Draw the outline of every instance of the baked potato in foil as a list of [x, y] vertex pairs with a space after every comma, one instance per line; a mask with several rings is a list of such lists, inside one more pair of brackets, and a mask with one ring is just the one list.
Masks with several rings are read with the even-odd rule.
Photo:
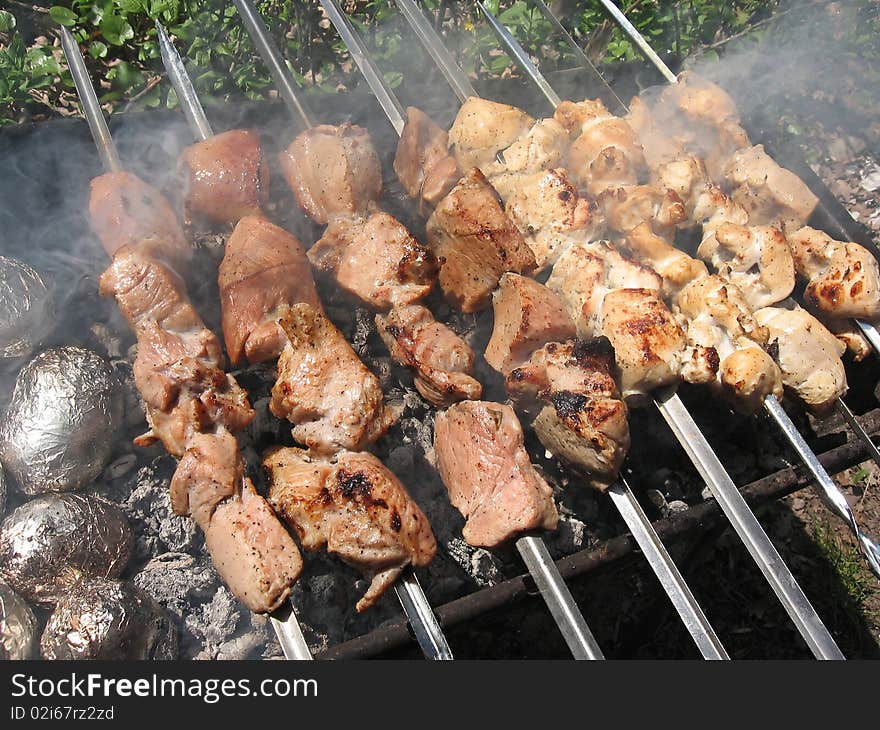
[[37, 647], [39, 636], [37, 621], [30, 607], [7, 583], [0, 581], [0, 659], [14, 660], [33, 659]]
[[52, 321], [50, 295], [40, 275], [32, 268], [14, 259], [0, 256], [0, 358], [22, 357], [36, 347], [48, 330], [48, 323]]

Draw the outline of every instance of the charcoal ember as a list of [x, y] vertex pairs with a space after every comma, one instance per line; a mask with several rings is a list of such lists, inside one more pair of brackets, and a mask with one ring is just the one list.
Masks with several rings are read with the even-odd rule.
[[48, 494], [25, 502], [6, 517], [0, 526], [0, 576], [25, 598], [38, 603], [55, 603], [83, 576], [115, 578], [122, 574], [131, 556], [133, 541], [132, 530], [123, 512], [116, 506], [102, 499], [78, 494]]
[[10, 258], [0, 256], [0, 357], [5, 358], [24, 356], [33, 349], [47, 332], [51, 321], [51, 299], [47, 288], [39, 274], [29, 266]]
[[0, 426], [0, 459], [20, 492], [30, 496], [51, 492], [76, 490], [93, 481], [101, 472], [112, 454], [123, 416], [120, 385], [115, 373], [104, 359], [92, 351], [77, 347], [62, 347], [44, 351], [32, 359], [19, 373], [11, 400]]
[[589, 541], [589, 536], [586, 524], [572, 515], [560, 510], [560, 515], [556, 530], [548, 534], [545, 540], [554, 555], [567, 555], [582, 549]]
[[53, 660], [168, 660], [176, 658], [178, 653], [177, 635], [172, 623], [161, 607], [146, 592], [129, 582], [85, 577], [70, 588], [69, 592], [58, 602], [39, 640], [42, 658]]
[[458, 537], [449, 541], [446, 545], [446, 550], [449, 555], [473, 580], [478, 586], [488, 586], [499, 582], [504, 578], [500, 559], [492, 553], [482, 548], [476, 548], [467, 544], [463, 539]]
[[39, 635], [37, 621], [30, 607], [7, 583], [0, 581], [0, 659], [20, 660], [33, 658], [37, 645]]

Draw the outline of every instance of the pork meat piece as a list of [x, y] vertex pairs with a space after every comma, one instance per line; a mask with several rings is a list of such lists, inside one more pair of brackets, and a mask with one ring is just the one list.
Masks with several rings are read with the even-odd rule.
[[382, 189], [382, 174], [378, 156], [366, 129], [346, 123], [338, 126], [318, 125], [300, 133], [279, 157], [282, 172], [298, 203], [315, 222], [323, 225], [340, 216], [365, 215], [380, 196]]
[[297, 533], [304, 548], [311, 551], [324, 547], [347, 563], [365, 572], [371, 579], [371, 586], [355, 606], [359, 612], [370, 608], [408, 566], [422, 567], [430, 563], [436, 553], [435, 539], [427, 518], [394, 474], [372, 454], [343, 451], [328, 459], [314, 456], [303, 450], [294, 448], [277, 448], [269, 451], [262, 462], [270, 478], [269, 498], [273, 507]]
[[511, 371], [505, 381], [508, 392], [528, 409], [538, 410], [533, 426], [540, 441], [555, 456], [585, 475], [593, 487], [604, 490], [615, 480], [630, 445], [626, 406], [621, 399], [615, 378], [616, 368], [613, 349], [608, 338], [551, 343], [536, 351], [524, 365]]
[[204, 532], [206, 545], [214, 565], [227, 587], [250, 610], [259, 613], [269, 613], [280, 607], [286, 600], [293, 584], [302, 570], [302, 559], [296, 544], [263, 497], [256, 492], [250, 480], [244, 476], [242, 459], [235, 438], [225, 430], [217, 433], [196, 435], [180, 461], [171, 482], [171, 502], [176, 515], [190, 515]]
[[342, 334], [320, 310], [304, 302], [291, 307], [279, 321], [289, 339], [278, 361], [278, 377], [272, 390], [271, 411], [275, 415], [293, 422], [293, 438], [318, 453], [331, 454], [341, 450], [361, 450], [370, 445], [388, 429], [394, 420], [392, 410], [386, 406], [378, 378], [363, 364]]
[[506, 405], [482, 401], [463, 401], [436, 415], [434, 445], [438, 470], [453, 504], [466, 519], [463, 535], [468, 544], [479, 547], [494, 548], [528, 531], [554, 529], [559, 519], [551, 488], [533, 467], [524, 446], [522, 428], [512, 408]]
[[496, 193], [479, 170], [473, 168], [438, 205], [426, 224], [428, 244], [440, 263], [439, 283], [448, 301], [462, 312], [475, 312], [488, 306], [491, 294], [504, 272], [528, 273], [536, 268], [535, 258], [522, 236], [503, 209]]
[[314, 268], [331, 274], [342, 288], [374, 309], [385, 310], [395, 306], [410, 304], [424, 298], [432, 289], [437, 273], [437, 262], [432, 253], [420, 244], [397, 219], [384, 212], [377, 212], [365, 219], [338, 219], [329, 225], [321, 238], [308, 250], [308, 257]]
[[557, 293], [533, 279], [515, 274], [505, 274], [500, 280], [498, 289], [493, 296], [494, 321], [492, 334], [485, 351], [485, 359], [490, 366], [505, 375], [526, 361], [532, 352], [548, 342], [565, 340], [574, 336], [575, 330], [573, 321], [566, 309], [564, 302]]
[[530, 130], [536, 121], [525, 112], [516, 107], [476, 97], [469, 97], [462, 105], [449, 131], [448, 142], [461, 169], [466, 170], [488, 166], [496, 161], [496, 155], [507, 148]]
[[196, 221], [204, 219], [214, 224], [234, 225], [244, 216], [261, 215], [269, 194], [269, 168], [262, 155], [259, 134], [253, 130], [235, 129], [224, 132], [185, 148], [178, 159], [178, 170], [183, 182], [184, 204], [187, 220]]
[[282, 309], [302, 301], [316, 308], [321, 307], [305, 251], [298, 239], [285, 230], [258, 216], [245, 216], [238, 223], [227, 241], [224, 257], [220, 265], [218, 281], [222, 312], [222, 326], [227, 352], [232, 363], [238, 366], [245, 358], [252, 363], [273, 359], [279, 355], [287, 340], [278, 322]]
[[413, 304], [393, 309], [386, 315], [376, 315], [375, 322], [379, 333], [395, 361], [414, 370], [416, 390], [429, 402], [437, 408], [445, 407], [456, 401], [466, 399], [479, 399], [482, 393], [482, 386], [471, 374], [474, 358], [472, 349], [446, 325], [435, 320], [430, 311], [423, 306]]

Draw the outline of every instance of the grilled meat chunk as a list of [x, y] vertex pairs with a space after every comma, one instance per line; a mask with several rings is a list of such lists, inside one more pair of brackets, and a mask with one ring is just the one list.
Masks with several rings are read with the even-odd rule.
[[108, 255], [112, 258], [120, 248], [137, 246], [177, 268], [184, 266], [191, 256], [191, 250], [171, 205], [160, 191], [129, 172], [110, 172], [92, 179], [89, 207], [92, 228], [100, 239]]
[[485, 359], [490, 366], [505, 375], [525, 361], [533, 351], [548, 342], [568, 339], [574, 335], [573, 322], [558, 294], [533, 279], [514, 274], [504, 274], [499, 283], [499, 287], [493, 295], [494, 325], [492, 334], [485, 351]]
[[188, 220], [204, 218], [212, 223], [233, 225], [246, 215], [260, 215], [269, 195], [269, 168], [262, 155], [259, 134], [251, 130], [235, 129], [214, 136], [183, 149], [178, 161], [178, 170], [183, 182], [185, 212]]
[[425, 567], [437, 553], [435, 539], [428, 520], [394, 474], [371, 454], [342, 451], [328, 461], [297, 448], [277, 448], [269, 451], [262, 462], [270, 477], [269, 498], [275, 510], [296, 530], [304, 549], [313, 551], [323, 547], [364, 572], [373, 579], [369, 588], [355, 606], [359, 612], [371, 607], [392, 584], [407, 566]]
[[283, 604], [302, 569], [302, 561], [298, 548], [267, 502], [255, 490], [250, 480], [244, 476], [242, 461], [235, 438], [223, 429], [216, 433], [195, 435], [179, 463], [171, 482], [171, 502], [176, 515], [191, 515], [204, 532], [206, 544], [216, 569], [228, 587], [250, 610], [261, 613], [274, 611]]
[[873, 349], [858, 325], [851, 320], [845, 320], [823, 317], [821, 312], [817, 312], [817, 317], [822, 323], [846, 348], [856, 362], [860, 362], [872, 353]]
[[409, 304], [422, 299], [430, 292], [437, 274], [437, 262], [433, 255], [414, 238], [400, 222], [387, 213], [377, 212], [365, 219], [340, 218], [330, 223], [321, 239], [308, 250], [308, 257], [315, 268], [332, 274], [341, 287], [375, 309], [386, 310], [394, 306]]
[[343, 124], [338, 126], [318, 125], [300, 133], [280, 156], [282, 172], [299, 205], [319, 224], [325, 224], [340, 216], [365, 215], [381, 194], [382, 186], [382, 173], [378, 157], [366, 129], [355, 125]]
[[570, 341], [564, 344], [551, 343], [536, 351], [524, 365], [511, 371], [505, 381], [508, 392], [529, 410], [537, 400], [539, 411], [532, 425], [542, 444], [560, 460], [573, 466], [587, 477], [594, 488], [605, 489], [615, 480], [630, 445], [626, 406], [621, 399], [615, 379], [616, 368], [613, 349], [608, 339], [604, 338]]
[[474, 354], [470, 347], [447, 326], [435, 320], [430, 311], [422, 306], [413, 304], [394, 308], [386, 315], [376, 315], [375, 322], [379, 333], [395, 361], [413, 369], [415, 373], [415, 387], [424, 398], [436, 407], [441, 408], [461, 399], [480, 399], [483, 386], [469, 374], [473, 368]]
[[605, 221], [609, 228], [620, 233], [626, 233], [642, 223], [648, 223], [657, 234], [667, 238], [673, 238], [677, 226], [685, 220], [687, 215], [684, 204], [677, 194], [670, 190], [665, 190], [649, 185], [610, 187], [598, 195], [597, 202]]
[[449, 131], [448, 142], [461, 169], [481, 168], [495, 162], [496, 155], [507, 148], [530, 130], [535, 121], [531, 116], [516, 107], [491, 101], [477, 97], [470, 97], [462, 105]]
[[770, 307], [760, 309], [754, 313], [757, 323], [768, 330], [769, 348], [781, 370], [784, 385], [793, 390], [813, 413], [820, 416], [829, 413], [837, 400], [847, 392], [846, 374], [841, 358], [846, 349], [845, 345], [822, 325], [818, 320], [803, 309], [794, 305], [790, 308]]
[[482, 401], [463, 401], [436, 415], [434, 445], [438, 469], [453, 504], [467, 520], [462, 533], [469, 545], [494, 548], [524, 532], [541, 529], [554, 529], [559, 518], [550, 487], [535, 470], [524, 447], [522, 429], [513, 409], [506, 405]]
[[288, 341], [278, 360], [278, 376], [272, 391], [271, 412], [279, 418], [286, 418], [294, 424], [293, 438], [318, 453], [331, 454], [344, 449], [359, 450], [367, 447], [384, 433], [394, 420], [391, 409], [386, 407], [382, 390], [377, 377], [362, 363], [343, 335], [321, 311], [306, 303], [292, 305], [280, 320]]
[[219, 268], [219, 289], [222, 311], [222, 325], [227, 352], [232, 363], [238, 365], [245, 358], [252, 363], [277, 358], [287, 340], [278, 322], [282, 308], [304, 301], [317, 309], [321, 307], [304, 249], [296, 237], [262, 217], [246, 216], [240, 220], [226, 243], [225, 254]]
[[856, 243], [836, 241], [824, 232], [806, 226], [788, 236], [788, 242], [792, 252], [797, 273], [809, 281], [804, 294], [808, 304], [833, 319], [860, 318], [872, 321], [880, 319], [880, 268], [877, 261], [869, 251]]
[[448, 151], [448, 134], [425, 113], [414, 107], [408, 107], [406, 123], [399, 139], [393, 166], [396, 173], [408, 196], [417, 201], [422, 215], [428, 215], [436, 205], [455, 185], [461, 177], [461, 172], [455, 159]]
[[193, 435], [223, 426], [235, 434], [255, 418], [245, 393], [231, 376], [223, 373], [221, 347], [216, 337], [206, 327], [186, 296], [183, 283], [177, 275], [137, 247], [120, 250], [111, 265], [100, 277], [100, 292], [106, 296], [113, 296], [137, 336], [138, 351], [133, 370], [136, 385], [147, 407], [147, 419], [152, 429], [137, 442], [145, 445], [159, 438], [171, 455], [181, 456]]
[[653, 233], [648, 224], [644, 223], [628, 232], [620, 242], [620, 246], [624, 251], [655, 271], [663, 280], [662, 291], [666, 299], [674, 299], [682, 288], [693, 280], [708, 275], [708, 270], [703, 262], [693, 258], [671, 244], [665, 239]]
[[534, 256], [521, 235], [504, 211], [497, 195], [479, 169], [472, 169], [438, 205], [426, 224], [428, 244], [440, 263], [439, 283], [446, 297], [452, 305], [464, 312], [473, 312], [487, 307], [490, 295], [504, 272], [528, 273], [535, 268]]

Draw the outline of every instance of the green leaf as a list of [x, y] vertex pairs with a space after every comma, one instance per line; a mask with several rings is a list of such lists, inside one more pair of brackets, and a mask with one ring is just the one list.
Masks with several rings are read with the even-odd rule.
[[68, 8], [60, 6], [52, 6], [49, 10], [49, 14], [53, 21], [61, 25], [68, 27], [75, 25], [78, 18], [76, 14]]
[[104, 38], [112, 45], [120, 46], [125, 44], [125, 42], [134, 37], [134, 32], [131, 26], [123, 16], [113, 15], [108, 15], [103, 18], [100, 25], [101, 32]]
[[27, 54], [27, 61], [33, 75], [36, 76], [44, 76], [57, 75], [62, 72], [58, 63], [52, 55], [45, 52], [43, 48], [37, 47], [29, 50]]
[[16, 28], [16, 18], [9, 12], [4, 10], [0, 10], [0, 32], [6, 32]]
[[96, 40], [90, 43], [88, 50], [90, 56], [95, 59], [107, 57], [108, 48], [105, 43]]
[[140, 0], [115, 0], [116, 6], [125, 13], [139, 13], [145, 11], [144, 3]]

